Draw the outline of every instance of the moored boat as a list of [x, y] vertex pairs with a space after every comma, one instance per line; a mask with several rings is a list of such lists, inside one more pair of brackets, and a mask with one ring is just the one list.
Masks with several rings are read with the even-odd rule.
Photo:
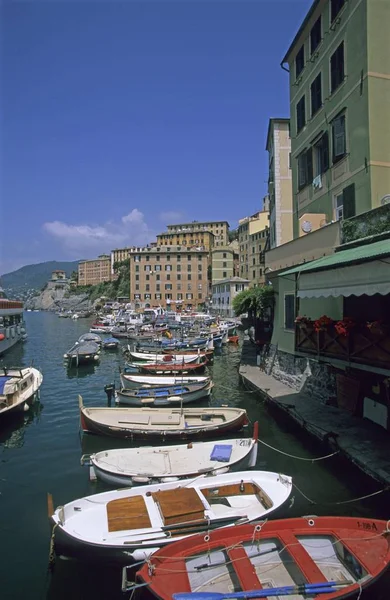
[[119, 341], [115, 338], [113, 337], [109, 337], [102, 340], [102, 345], [104, 349], [109, 350], [117, 350], [119, 345]]
[[0, 355], [4, 354], [20, 341], [24, 341], [26, 334], [25, 324], [23, 318], [23, 302], [7, 299], [0, 285]]
[[155, 553], [137, 573], [136, 581], [148, 584], [148, 591], [161, 600], [221, 600], [225, 598], [251, 598], [288, 596], [296, 600], [319, 595], [325, 600], [356, 599], [383, 574], [390, 564], [390, 539], [388, 522], [374, 519], [354, 517], [310, 517], [303, 517], [269, 521], [222, 530], [213, 531], [206, 537], [198, 534], [190, 539], [183, 539]]
[[233, 407], [180, 408], [118, 407], [85, 407], [81, 396], [79, 396], [80, 421], [82, 432], [115, 437], [133, 439], [153, 439], [157, 438], [166, 440], [173, 439], [200, 439], [222, 435], [239, 430], [248, 424], [246, 410]]
[[33, 403], [43, 380], [43, 375], [38, 369], [31, 367], [13, 367], [9, 368], [3, 367], [0, 370], [0, 417], [27, 410]]
[[281, 474], [263, 471], [240, 471], [214, 476], [198, 476], [193, 479], [176, 482], [160, 483], [105, 492], [78, 499], [56, 509], [52, 515], [54, 548], [57, 555], [91, 561], [99, 561], [126, 564], [148, 557], [159, 547], [168, 546], [174, 541], [201, 531], [206, 535], [217, 527], [232, 528], [240, 523], [250, 522], [275, 512], [288, 498], [292, 489], [291, 477]]
[[130, 448], [106, 450], [89, 455], [82, 455], [81, 464], [92, 464], [96, 477], [110, 485], [129, 486], [150, 483], [161, 483], [194, 477], [200, 474], [215, 475], [234, 470], [244, 470], [249, 467], [255, 467], [257, 456], [257, 424], [255, 424], [253, 438], [244, 438], [214, 441], [206, 441], [170, 446]]
[[136, 363], [128, 363], [129, 367], [144, 373], [170, 375], [180, 373], [187, 374], [197, 372], [203, 372], [208, 362], [206, 359], [203, 363], [196, 363], [174, 364], [169, 362], [165, 363], [144, 363], [140, 362]]
[[194, 383], [185, 385], [181, 384], [172, 386], [148, 388], [143, 388], [136, 390], [128, 390], [124, 389], [115, 391], [115, 402], [132, 406], [142, 406], [146, 405], [155, 406], [164, 406], [184, 404], [198, 400], [209, 396], [213, 385], [210, 380], [205, 383]]
[[132, 374], [121, 372], [120, 375], [121, 387], [124, 389], [138, 389], [144, 387], [155, 387], [179, 385], [185, 385], [193, 383], [207, 383], [211, 378], [207, 376], [175, 376], [153, 375], [144, 375], [137, 373]]
[[99, 360], [100, 349], [99, 345], [94, 342], [77, 342], [68, 351], [68, 352], [64, 354], [64, 358], [68, 365], [69, 366], [80, 366], [80, 365], [93, 363]]
[[153, 363], [162, 363], [185, 364], [197, 362], [201, 363], [206, 359], [206, 355], [203, 353], [183, 354], [184, 355], [178, 354], [154, 353], [141, 353], [129, 351], [130, 358], [134, 361], [148, 362]]
[[78, 339], [78, 343], [89, 342], [93, 342], [99, 345], [103, 344], [102, 343], [102, 339], [99, 334], [89, 332], [82, 334]]

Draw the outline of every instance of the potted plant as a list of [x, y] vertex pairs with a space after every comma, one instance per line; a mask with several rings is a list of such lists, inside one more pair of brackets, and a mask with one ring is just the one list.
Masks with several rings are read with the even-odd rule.
[[317, 333], [323, 331], [327, 331], [334, 322], [331, 318], [325, 315], [321, 316], [321, 317], [314, 321], [314, 328]]
[[376, 320], [374, 321], [370, 321], [366, 323], [366, 326], [370, 333], [376, 336], [383, 336], [388, 332], [389, 328], [389, 326], [384, 322], [380, 320]]
[[305, 315], [301, 315], [296, 317], [295, 322], [298, 327], [303, 330], [311, 329], [313, 326], [313, 321]]
[[344, 317], [343, 319], [336, 322], [335, 325], [335, 329], [338, 335], [345, 336], [343, 337], [348, 337], [353, 328], [356, 326], [356, 322], [352, 319], [348, 317]]

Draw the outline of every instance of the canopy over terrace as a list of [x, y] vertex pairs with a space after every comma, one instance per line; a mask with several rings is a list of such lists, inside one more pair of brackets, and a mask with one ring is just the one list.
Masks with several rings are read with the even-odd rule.
[[355, 296], [379, 294], [383, 295], [390, 294], [390, 238], [369, 244], [362, 245], [345, 250], [340, 250], [331, 255], [299, 266], [285, 271], [278, 276], [281, 277], [297, 273], [297, 296], [301, 298], [314, 298], [336, 296]]

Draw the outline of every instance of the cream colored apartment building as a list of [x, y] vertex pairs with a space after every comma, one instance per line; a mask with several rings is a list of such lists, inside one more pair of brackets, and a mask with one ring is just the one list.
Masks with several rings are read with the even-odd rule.
[[234, 277], [235, 273], [235, 266], [238, 259], [238, 250], [234, 248], [235, 247], [230, 245], [228, 246], [224, 246], [213, 248], [211, 251], [212, 284], [222, 280]]
[[209, 231], [214, 234], [214, 246], [223, 246], [228, 245], [229, 222], [225, 221], [209, 221], [205, 222], [193, 221], [190, 223], [167, 225], [168, 233], [175, 232], [183, 232], [190, 233], [196, 231]]
[[164, 245], [175, 245], [191, 247], [193, 246], [200, 247], [209, 251], [214, 247], [214, 234], [210, 231], [198, 228], [190, 231], [168, 231], [157, 235], [157, 245], [161, 246]]
[[264, 250], [269, 237], [269, 214], [268, 210], [262, 210], [249, 217], [239, 220], [238, 232], [239, 250], [239, 276], [249, 280], [249, 287], [255, 287], [264, 283]]
[[97, 259], [80, 261], [78, 265], [78, 286], [92, 285], [96, 285], [103, 282], [107, 282], [111, 280], [111, 260], [110, 255], [99, 255]]
[[130, 263], [130, 292], [131, 300], [135, 305], [146, 306], [160, 306], [164, 307], [179, 306], [183, 308], [195, 308], [208, 300], [209, 294], [208, 269], [208, 250], [200, 250], [194, 247], [182, 246], [166, 246], [161, 245], [138, 248], [133, 248]]
[[270, 218], [269, 222], [270, 236], [270, 248], [274, 248], [283, 244], [293, 239], [293, 199], [292, 186], [291, 153], [290, 120], [272, 118], [269, 122], [266, 147], [269, 159], [269, 170], [268, 189]]

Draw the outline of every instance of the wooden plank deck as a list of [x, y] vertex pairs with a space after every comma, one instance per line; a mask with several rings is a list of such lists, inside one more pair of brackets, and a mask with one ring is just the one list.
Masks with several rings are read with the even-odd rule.
[[145, 501], [142, 495], [138, 495], [132, 497], [113, 500], [107, 503], [108, 532], [112, 532], [126, 530], [145, 528], [151, 527], [151, 524]]
[[204, 506], [195, 489], [191, 488], [179, 488], [179, 489], [160, 491], [151, 494], [158, 507], [164, 523], [164, 525], [180, 524], [181, 523], [197, 520], [204, 518]]

